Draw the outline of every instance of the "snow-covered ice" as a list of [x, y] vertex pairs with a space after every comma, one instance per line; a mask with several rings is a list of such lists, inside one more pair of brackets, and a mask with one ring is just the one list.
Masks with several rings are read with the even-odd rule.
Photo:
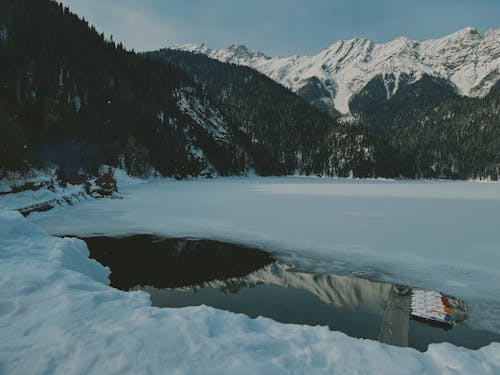
[[108, 234], [151, 233], [174, 237], [196, 237], [238, 243], [275, 251], [280, 256], [293, 258], [294, 263], [331, 265], [346, 272], [361, 272], [379, 280], [403, 283], [454, 295], [465, 300], [470, 309], [469, 324], [473, 327], [500, 333], [500, 273], [498, 269], [500, 262], [498, 227], [500, 220], [500, 184], [474, 182], [378, 181], [308, 178], [283, 178], [221, 179], [205, 181], [169, 181], [138, 185], [121, 190], [126, 199], [93, 201], [68, 208], [51, 216], [44, 216], [36, 222], [50, 233], [85, 235], [96, 233]]
[[[449, 344], [431, 345], [425, 354], [412, 349], [392, 347], [372, 341], [351, 338], [341, 333], [329, 331], [327, 327], [313, 327], [281, 324], [265, 318], [254, 319], [204, 306], [179, 309], [162, 309], [151, 307], [147, 293], [140, 292], [122, 292], [107, 286], [108, 270], [89, 258], [83, 240], [51, 237], [15, 212], [2, 210], [0, 216], [0, 374], [144, 374], [157, 373], [180, 374], [262, 374], [317, 373], [444, 374], [494, 374], [500, 372], [500, 343], [495, 343], [476, 351], [459, 348]], [[147, 188], [167, 190], [171, 193], [201, 184], [154, 184]], [[216, 195], [223, 183], [210, 185], [209, 193]], [[140, 189], [130, 194], [130, 198], [140, 193]], [[81, 209], [94, 203], [79, 205]]]

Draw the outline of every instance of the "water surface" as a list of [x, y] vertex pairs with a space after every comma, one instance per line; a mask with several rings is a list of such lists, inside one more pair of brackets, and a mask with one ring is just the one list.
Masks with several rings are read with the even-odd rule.
[[[121, 290], [143, 290], [150, 294], [153, 306], [175, 308], [179, 307], [205, 305], [237, 313], [243, 313], [253, 318], [263, 316], [284, 323], [327, 326], [332, 330], [341, 331], [353, 337], [377, 340], [384, 309], [394, 284], [377, 282], [363, 278], [323, 273], [299, 272], [293, 265], [277, 262], [268, 252], [232, 244], [206, 240], [184, 239], [167, 239], [146, 235], [135, 236], [115, 238], [102, 236], [85, 238], [92, 257], [111, 268], [111, 285]], [[473, 329], [465, 322], [449, 330], [433, 327], [420, 322], [410, 321], [409, 346], [424, 351], [430, 343], [448, 342], [475, 349], [500, 340], [498, 335], [486, 331]]]

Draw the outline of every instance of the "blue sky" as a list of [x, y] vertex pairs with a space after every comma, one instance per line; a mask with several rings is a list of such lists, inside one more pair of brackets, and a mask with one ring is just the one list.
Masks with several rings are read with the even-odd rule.
[[473, 26], [482, 32], [488, 29], [500, 27], [500, 0], [302, 0], [66, 0], [62, 0], [64, 4], [108, 35], [113, 35], [115, 40], [121, 41], [128, 47], [140, 51], [156, 49], [177, 43], [202, 43], [215, 48], [225, 47], [231, 44], [243, 44], [254, 50], [258, 50], [274, 56], [294, 54], [314, 53], [340, 39], [367, 37], [377, 42], [384, 42], [403, 35], [413, 39], [425, 39], [443, 36], [468, 26]]

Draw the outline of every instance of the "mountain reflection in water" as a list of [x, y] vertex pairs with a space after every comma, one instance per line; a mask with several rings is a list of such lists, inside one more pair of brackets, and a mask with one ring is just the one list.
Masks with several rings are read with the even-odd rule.
[[[327, 326], [331, 329], [359, 338], [377, 339], [385, 307], [395, 286], [389, 283], [376, 282], [365, 279], [331, 274], [316, 274], [312, 272], [299, 272], [291, 265], [278, 262], [267, 252], [237, 245], [208, 240], [186, 239], [165, 239], [147, 235], [135, 235], [121, 238], [99, 237], [85, 238], [92, 258], [111, 268], [110, 282], [112, 286], [124, 290], [142, 290], [149, 293], [153, 305], [159, 307], [179, 307], [205, 305], [238, 313], [243, 313], [253, 318], [263, 316], [284, 323], [289, 323]], [[431, 327], [419, 322], [410, 321], [409, 346], [425, 351], [430, 343], [446, 341], [471, 348], [478, 348], [500, 339], [495, 335], [488, 332], [473, 330], [466, 324], [461, 324], [448, 331]]]

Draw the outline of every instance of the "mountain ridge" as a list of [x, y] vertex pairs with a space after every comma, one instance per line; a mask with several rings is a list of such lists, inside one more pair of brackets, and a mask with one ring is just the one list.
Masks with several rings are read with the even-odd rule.
[[300, 95], [302, 91], [310, 92], [309, 85], [319, 88], [320, 95], [306, 99], [320, 108], [332, 107], [344, 114], [350, 113], [349, 103], [352, 96], [358, 93], [374, 78], [381, 75], [384, 79], [388, 100], [398, 90], [402, 75], [412, 83], [420, 79], [424, 75], [444, 79], [453, 87], [459, 95], [471, 97], [484, 97], [500, 79], [500, 28], [489, 30], [481, 34], [474, 27], [468, 27], [440, 38], [419, 41], [401, 37], [385, 43], [379, 44], [365, 38], [336, 41], [315, 55], [296, 55], [285, 57], [271, 57], [259, 52], [253, 52], [244, 46], [234, 45], [220, 49], [211, 49], [202, 44], [174, 45], [168, 48], [203, 54], [220, 61], [252, 67]]

